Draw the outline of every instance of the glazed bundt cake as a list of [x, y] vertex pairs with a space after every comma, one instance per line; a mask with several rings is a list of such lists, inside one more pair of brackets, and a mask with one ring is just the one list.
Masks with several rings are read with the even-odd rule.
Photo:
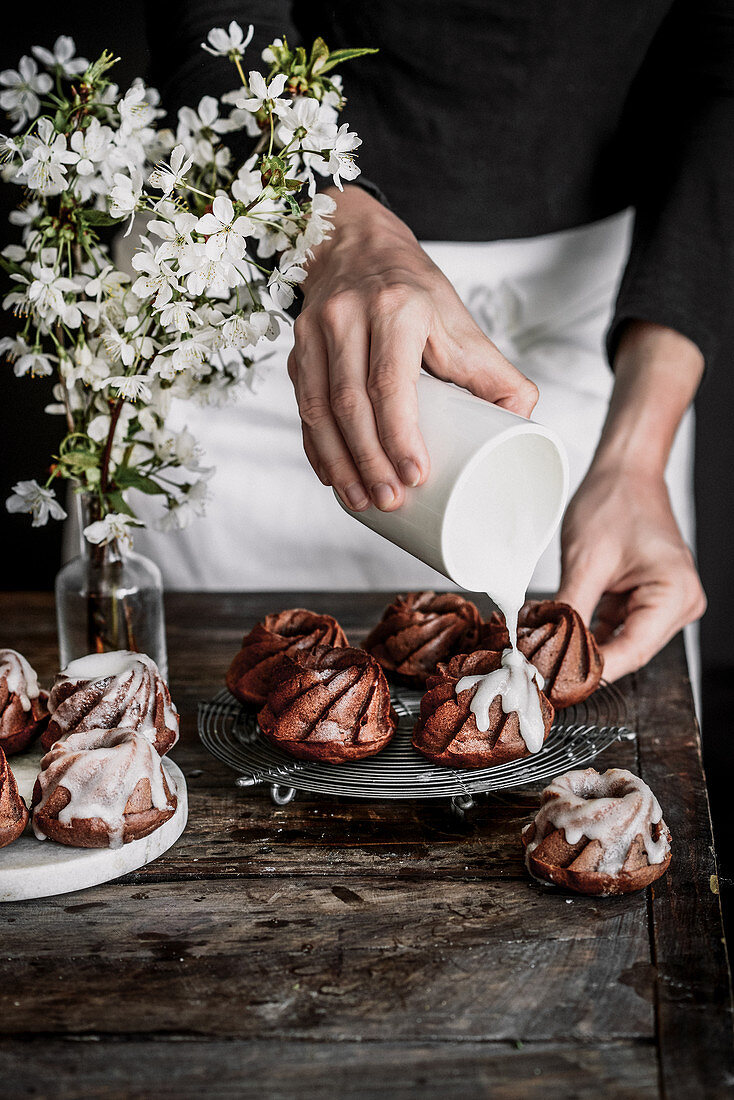
[[[603, 672], [603, 660], [596, 643], [580, 616], [570, 605], [558, 601], [548, 600], [525, 604], [519, 615], [517, 646], [527, 659], [532, 662], [544, 677], [546, 694], [555, 707], [562, 708], [583, 701], [597, 688]], [[509, 645], [509, 636], [503, 619], [495, 612], [482, 629], [482, 642], [489, 648], [501, 650]]]
[[295, 758], [335, 763], [359, 759], [376, 754], [392, 739], [395, 726], [387, 681], [377, 661], [364, 651], [348, 647], [336, 648], [320, 646], [291, 658], [284, 657], [274, 674], [274, 680], [267, 703], [257, 717], [264, 735]]
[[3, 751], [0, 747], [0, 848], [5, 847], [20, 836], [23, 832], [28, 820], [29, 815], [24, 800], [19, 794], [15, 778], [8, 764]]
[[525, 827], [522, 836], [528, 870], [533, 876], [583, 894], [598, 895], [622, 894], [641, 889], [662, 876], [668, 868], [671, 857], [669, 832], [663, 820], [661, 808], [650, 788], [638, 777], [624, 769], [610, 769], [601, 774], [592, 768], [568, 772], [558, 777], [542, 792], [540, 809], [533, 822]]
[[227, 688], [245, 705], [262, 707], [267, 699], [275, 670], [284, 656], [294, 657], [317, 646], [342, 647], [349, 645], [346, 636], [340, 625], [333, 617], [303, 609], [291, 609], [268, 615], [244, 637], [240, 651], [235, 657], [226, 677]]
[[48, 720], [47, 693], [40, 690], [36, 673], [21, 654], [11, 649], [0, 649], [0, 745], [7, 757], [24, 751], [43, 729]]
[[158, 752], [144, 733], [128, 729], [91, 729], [71, 734], [56, 743], [42, 759], [33, 794], [33, 830], [39, 839], [49, 838], [69, 846], [89, 848], [108, 847], [114, 848], [147, 835], [171, 818], [177, 806], [176, 796], [170, 791]]
[[475, 605], [456, 593], [437, 594], [432, 591], [423, 591], [397, 597], [385, 610], [380, 621], [363, 643], [363, 648], [374, 656], [389, 675], [413, 686], [423, 686], [440, 663], [448, 660], [455, 654], [469, 652], [477, 647], [482, 619]]
[[85, 656], [72, 662], [58, 674], [49, 699], [50, 721], [41, 741], [47, 752], [56, 741], [73, 733], [112, 728], [140, 731], [153, 741], [158, 752], [163, 756], [178, 740], [179, 718], [168, 688], [153, 660], [146, 655], [127, 651], [115, 651]]
[[419, 717], [414, 729], [412, 741], [415, 748], [432, 761], [450, 766], [473, 768], [493, 766], [524, 757], [540, 750], [553, 722], [554, 710], [541, 689], [543, 677], [518, 654], [509, 649], [504, 653], [478, 650], [473, 653], [455, 656], [429, 680], [427, 690], [421, 701]]

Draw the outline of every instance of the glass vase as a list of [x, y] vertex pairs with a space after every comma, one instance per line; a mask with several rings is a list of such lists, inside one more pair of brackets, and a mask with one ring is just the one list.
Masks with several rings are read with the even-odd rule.
[[70, 661], [90, 653], [123, 650], [145, 653], [156, 662], [164, 678], [168, 676], [161, 572], [148, 558], [134, 552], [124, 540], [113, 540], [103, 545], [90, 544], [83, 536], [84, 527], [100, 518], [96, 499], [84, 494], [77, 494], [80, 554], [65, 564], [56, 577], [55, 598], [61, 668], [65, 667]]

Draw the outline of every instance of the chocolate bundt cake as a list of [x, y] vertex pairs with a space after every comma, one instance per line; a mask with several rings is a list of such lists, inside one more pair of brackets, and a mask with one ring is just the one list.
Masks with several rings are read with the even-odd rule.
[[262, 707], [266, 702], [275, 670], [284, 656], [294, 657], [317, 646], [344, 647], [348, 645], [346, 635], [337, 621], [330, 616], [299, 608], [287, 610], [268, 615], [243, 638], [242, 647], [234, 659], [226, 677], [227, 687], [243, 704]]
[[606, 895], [629, 893], [643, 888], [663, 875], [671, 860], [670, 835], [663, 820], [660, 806], [649, 787], [638, 777], [624, 769], [610, 769], [601, 774], [592, 768], [568, 772], [556, 778], [541, 794], [541, 806], [533, 822], [525, 827], [522, 834], [527, 868], [533, 876], [583, 894]]
[[[598, 686], [603, 672], [603, 660], [596, 643], [580, 616], [570, 605], [558, 601], [548, 600], [525, 604], [519, 615], [517, 646], [526, 658], [531, 661], [544, 677], [546, 694], [555, 707], [562, 708], [585, 700]], [[509, 636], [503, 619], [495, 612], [482, 629], [482, 642], [489, 648], [502, 650], [509, 645]]]
[[127, 651], [114, 651], [86, 656], [72, 662], [58, 674], [49, 699], [50, 721], [41, 741], [47, 752], [56, 741], [73, 733], [112, 728], [140, 731], [152, 741], [161, 756], [178, 741], [179, 717], [168, 688], [153, 660], [146, 655]]
[[376, 754], [392, 739], [395, 726], [387, 681], [377, 661], [364, 651], [348, 647], [336, 648], [320, 646], [291, 658], [284, 657], [274, 674], [274, 680], [267, 703], [257, 717], [264, 735], [294, 757], [333, 763], [359, 759]]
[[524, 757], [540, 749], [552, 725], [554, 709], [539, 687], [539, 674], [517, 653], [478, 650], [473, 653], [455, 656], [429, 680], [427, 690], [421, 701], [419, 717], [414, 728], [412, 742], [415, 748], [432, 761], [451, 766], [472, 768], [489, 767]]
[[7, 762], [5, 754], [0, 747], [0, 848], [5, 847], [20, 836], [23, 832], [29, 817], [27, 808], [23, 799], [19, 794], [15, 778]]
[[42, 759], [33, 794], [33, 829], [38, 839], [48, 838], [69, 846], [86, 848], [117, 847], [150, 834], [172, 816], [178, 801], [169, 788], [159, 755], [151, 741], [140, 731], [113, 729], [90, 729], [69, 735], [56, 743]]
[[456, 593], [437, 594], [432, 591], [423, 591], [397, 597], [385, 610], [380, 621], [363, 643], [363, 648], [377, 659], [385, 671], [395, 678], [415, 686], [423, 686], [439, 664], [448, 660], [455, 654], [469, 652], [478, 646], [481, 617], [475, 605]]
[[26, 659], [13, 649], [0, 649], [0, 746], [7, 757], [24, 751], [43, 729], [48, 720], [47, 693], [40, 690], [36, 674]]

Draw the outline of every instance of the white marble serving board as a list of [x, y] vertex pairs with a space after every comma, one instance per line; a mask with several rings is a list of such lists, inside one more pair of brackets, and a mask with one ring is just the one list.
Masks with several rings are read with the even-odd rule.
[[[89, 849], [69, 847], [47, 839], [42, 841], [35, 839], [30, 823], [19, 839], [0, 850], [0, 902], [39, 898], [76, 891], [110, 881], [151, 862], [171, 847], [183, 832], [188, 818], [187, 788], [183, 774], [173, 761], [166, 757], [162, 761], [168, 784], [177, 797], [177, 808], [172, 818], [150, 835], [115, 849]], [[16, 779], [20, 793], [30, 809], [32, 793], [42, 753], [38, 748], [8, 760]]]

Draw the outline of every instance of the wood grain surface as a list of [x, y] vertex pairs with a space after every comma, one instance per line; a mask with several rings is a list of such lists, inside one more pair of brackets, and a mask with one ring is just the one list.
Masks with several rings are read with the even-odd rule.
[[[481, 800], [463, 820], [439, 800], [387, 803], [302, 796], [283, 808], [272, 805], [267, 789], [236, 790], [233, 773], [205, 752], [196, 735], [196, 704], [217, 692], [243, 633], [268, 611], [300, 605], [334, 614], [357, 644], [387, 603], [387, 594], [172, 594], [167, 601], [171, 687], [182, 716], [182, 740], [173, 753], [189, 784], [190, 824], [176, 847], [152, 865], [104, 887], [0, 908], [0, 1094], [4, 1097], [324, 1097], [616, 1097], [716, 1097], [733, 1095], [730, 980], [718, 900], [710, 885], [716, 870], [700, 749], [680, 638], [648, 667], [621, 685], [638, 742], [614, 745], [596, 765], [630, 767], [653, 785], [674, 838], [674, 857], [669, 874], [647, 892], [623, 898], [587, 899], [534, 883], [525, 874], [518, 835], [538, 804], [538, 791], [526, 788]], [[47, 685], [57, 669], [52, 604], [46, 595], [0, 596], [0, 644], [24, 651]]]

